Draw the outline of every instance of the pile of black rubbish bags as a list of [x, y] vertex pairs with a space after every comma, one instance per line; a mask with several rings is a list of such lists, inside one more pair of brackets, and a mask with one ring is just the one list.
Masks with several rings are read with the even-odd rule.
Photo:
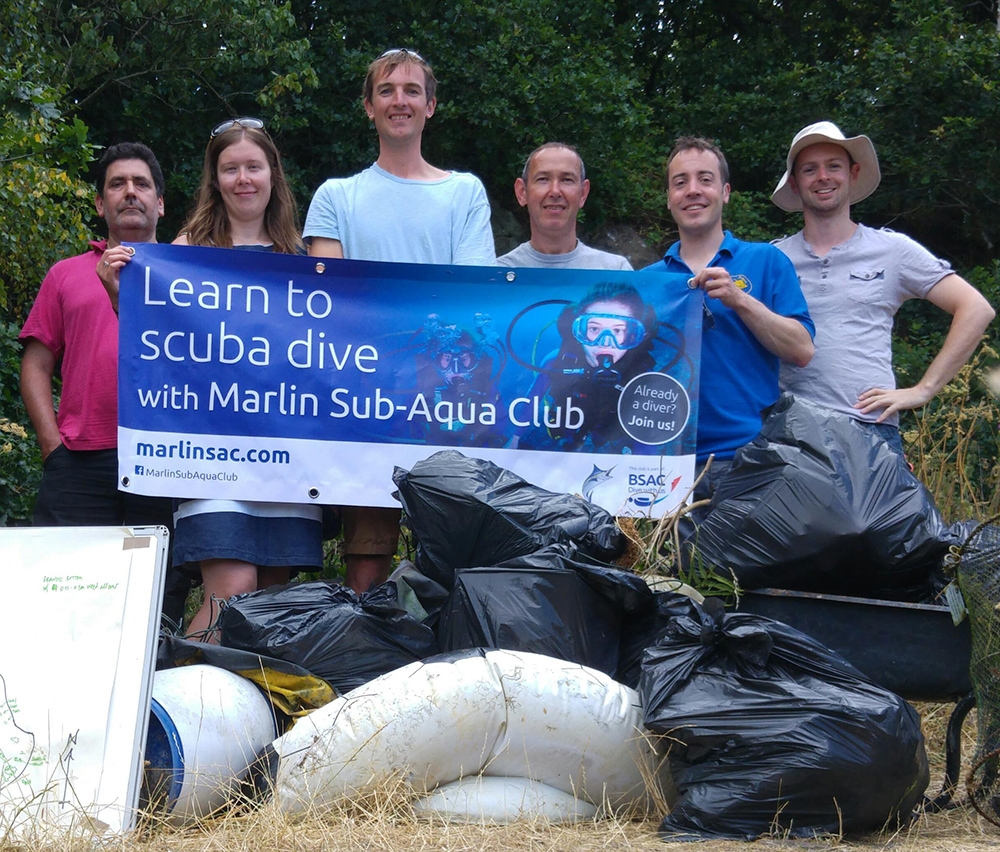
[[[726, 610], [716, 598], [699, 603], [681, 594], [652, 591], [640, 577], [611, 565], [625, 544], [612, 515], [578, 497], [547, 492], [492, 464], [444, 450], [393, 477], [416, 544], [415, 561], [402, 563], [389, 582], [359, 597], [342, 585], [319, 581], [272, 588], [229, 600], [221, 616], [222, 645], [296, 663], [343, 693], [395, 668], [439, 654], [476, 647], [529, 651], [593, 667], [638, 690], [647, 728], [660, 736], [678, 794], [660, 828], [663, 837], [753, 838], [776, 831], [793, 837], [872, 831], [907, 823], [929, 780], [919, 716], [906, 701], [875, 684], [832, 651], [792, 627], [763, 617]], [[772, 587], [917, 601], [934, 593], [941, 558], [953, 540], [928, 494], [894, 452], [852, 421], [783, 397], [757, 439], [741, 451], [695, 538], [703, 560], [732, 569], [743, 588]]]

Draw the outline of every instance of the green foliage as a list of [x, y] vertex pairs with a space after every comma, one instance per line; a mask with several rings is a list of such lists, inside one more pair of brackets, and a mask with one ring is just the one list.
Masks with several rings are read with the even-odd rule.
[[7, 163], [0, 175], [0, 306], [8, 318], [24, 319], [47, 269], [55, 259], [85, 250], [89, 229], [83, 212], [91, 205], [92, 191], [62, 168], [46, 164], [41, 157]]
[[781, 234], [796, 225], [765, 200], [782, 170], [782, 156], [793, 133], [807, 122], [828, 117], [875, 138], [884, 168], [883, 186], [858, 212], [871, 224], [898, 226], [963, 266], [982, 263], [1000, 239], [1000, 214], [990, 195], [1000, 166], [1000, 151], [990, 143], [1000, 122], [1000, 53], [995, 20], [970, 6], [929, 0], [895, 0], [889, 5], [860, 0], [805, 0], [801, 3], [583, 0], [571, 12], [554, 0], [515, 0], [501, 5], [469, 0], [430, 4], [409, 0], [374, 5], [361, 0], [266, 2], [255, 0], [118, 0], [49, 4], [3, 0], [12, 21], [7, 60], [39, 45], [48, 85], [62, 92], [100, 145], [130, 137], [146, 141], [159, 153], [168, 176], [166, 236], [171, 236], [184, 216], [198, 179], [206, 130], [225, 114], [260, 114], [276, 134], [301, 205], [324, 178], [355, 172], [373, 160], [377, 142], [360, 105], [360, 88], [367, 62], [389, 45], [411, 46], [430, 59], [439, 76], [439, 107], [426, 135], [426, 156], [438, 165], [471, 170], [483, 177], [494, 203], [519, 213], [511, 188], [525, 154], [539, 142], [558, 138], [579, 145], [593, 177], [584, 230], [609, 221], [631, 221], [648, 228], [654, 241], [672, 231], [660, 190], [662, 158], [676, 134], [695, 133], [718, 138], [730, 156], [734, 187], [754, 199], [753, 210], [732, 206], [732, 223], [743, 236]]
[[299, 30], [289, 3], [248, 0], [92, 0], [88, 2], [36, 4], [35, 29], [39, 45], [52, 54], [50, 84], [63, 93], [75, 116], [91, 128], [91, 140], [102, 147], [125, 140], [148, 143], [160, 160], [168, 183], [165, 197], [167, 216], [161, 228], [161, 239], [173, 236], [184, 218], [200, 176], [201, 160], [210, 129], [223, 118], [245, 114], [262, 116], [272, 132], [280, 131], [288, 104], [301, 98], [315, 82], [307, 34]]
[[995, 369], [1000, 356], [993, 348], [985, 346], [922, 411], [912, 413], [904, 422], [913, 424], [902, 428], [906, 455], [919, 479], [929, 488], [946, 520], [984, 519], [1000, 513], [1000, 491], [995, 487], [1000, 478], [1000, 404], [986, 389], [986, 377], [990, 368]]
[[[1000, 152], [994, 142], [1000, 122], [1000, 42], [995, 19], [969, 14], [968, 6], [930, 0], [896, 0], [889, 4], [841, 0], [796, 3], [647, 3], [636, 65], [650, 75], [645, 84], [659, 115], [665, 116], [667, 138], [687, 132], [718, 138], [732, 166], [734, 188], [770, 194], [784, 168], [784, 157], [793, 134], [806, 124], [823, 119], [835, 120], [847, 134], [866, 133], [876, 144], [883, 176], [879, 190], [855, 210], [868, 225], [889, 226], [907, 233], [959, 265], [970, 266], [990, 261], [1000, 240], [1000, 210], [995, 201]], [[774, 233], [798, 229], [799, 216], [787, 217], [772, 206], [762, 215], [774, 224]]]
[[40, 454], [32, 433], [28, 432], [23, 425], [9, 420], [5, 417], [0, 417], [0, 526], [21, 526], [30, 525], [35, 498], [40, 480]]
[[876, 136], [890, 192], [879, 191], [872, 199], [873, 214], [885, 222], [904, 222], [899, 227], [960, 264], [970, 264], [992, 257], [1000, 234], [1000, 214], [996, 202], [997, 177], [1000, 173], [1000, 152], [995, 145], [983, 145], [1000, 128], [1000, 35], [994, 27], [966, 24], [957, 7], [918, 0], [895, 2], [893, 24], [872, 41], [864, 68], [853, 68], [848, 82], [856, 92], [851, 104], [851, 126], [868, 126]]
[[[1000, 512], [1000, 460], [1000, 388], [997, 377], [1000, 366], [996, 333], [988, 332], [986, 342], [957, 376], [921, 411], [903, 413], [900, 424], [906, 442], [907, 452], [918, 476], [931, 490], [945, 517], [950, 520], [990, 517]], [[939, 311], [916, 315], [908, 302], [904, 331], [894, 342], [894, 360], [899, 383], [911, 383], [919, 379], [933, 354], [937, 352], [946, 333], [948, 316]], [[1000, 305], [1000, 261], [994, 260], [991, 264], [971, 269], [965, 277], [995, 306]]]
[[[406, 46], [416, 49], [431, 62], [439, 82], [438, 109], [425, 134], [425, 156], [436, 165], [473, 171], [484, 180], [495, 203], [517, 210], [512, 188], [527, 153], [543, 141], [560, 140], [579, 145], [594, 186], [587, 210], [591, 220], [627, 218], [638, 205], [642, 189], [637, 177], [654, 156], [647, 140], [652, 113], [642, 96], [630, 59], [630, 25], [615, 23], [612, 4], [603, 0], [583, 0], [567, 15], [565, 5], [549, 0], [512, 0], [506, 3], [460, 2], [433, 4], [405, 0], [376, 8], [363, 1], [333, 4], [293, 3], [300, 25], [310, 33], [311, 55], [321, 83], [309, 98], [291, 104], [298, 111], [286, 115], [283, 150], [300, 164], [308, 164], [309, 191], [328, 176], [349, 174], [371, 163], [376, 154], [376, 140], [362, 108], [360, 94], [367, 63], [389, 46]], [[293, 131], [296, 124], [309, 132]]]
[[741, 590], [737, 577], [731, 569], [723, 569], [712, 566], [704, 562], [700, 554], [696, 550], [687, 565], [680, 565], [677, 572], [677, 579], [682, 583], [695, 589], [705, 597], [720, 597], [736, 600], [740, 598]]
[[981, 292], [992, 305], [1000, 307], [1000, 260], [995, 259], [988, 265], [972, 268], [966, 275], [967, 280]]
[[770, 214], [773, 207], [768, 193], [748, 191], [732, 191], [725, 215], [725, 225], [742, 239], [753, 241], [768, 241], [774, 238], [775, 233]]
[[86, 218], [93, 192], [79, 177], [91, 156], [92, 147], [87, 142], [87, 128], [79, 119], [64, 116], [66, 90], [51, 80], [56, 64], [37, 21], [44, 4], [31, 0], [16, 2], [1, 0], [0, 5], [0, 153], [0, 318], [23, 318], [45, 272], [56, 258], [83, 251], [88, 232]]
[[19, 393], [19, 375], [21, 347], [17, 340], [19, 327], [13, 323], [2, 323], [0, 327], [0, 526], [29, 524], [40, 477], [41, 465], [40, 452]]
[[[910, 300], [904, 304], [896, 316], [893, 344], [893, 363], [898, 385], [905, 386], [914, 384], [920, 379], [930, 362], [942, 346], [950, 325], [951, 316], [923, 300]], [[1000, 261], [995, 260], [989, 265], [971, 268], [964, 277], [983, 294], [994, 307], [1000, 306]], [[999, 348], [996, 328], [989, 327], [984, 342], [994, 348]], [[913, 416], [904, 412], [902, 426], [906, 428], [914, 428]], [[980, 385], [978, 394], [985, 393]], [[983, 366], [990, 366], [987, 359]]]
[[29, 524], [41, 469], [40, 453], [19, 393], [20, 345], [17, 340], [18, 331], [47, 268], [60, 257], [82, 251], [89, 231], [85, 212], [92, 208], [92, 191], [80, 178], [93, 149], [87, 142], [87, 128], [78, 118], [65, 116], [66, 90], [54, 82], [59, 65], [38, 22], [46, 7], [35, 0], [0, 0], [0, 525]]

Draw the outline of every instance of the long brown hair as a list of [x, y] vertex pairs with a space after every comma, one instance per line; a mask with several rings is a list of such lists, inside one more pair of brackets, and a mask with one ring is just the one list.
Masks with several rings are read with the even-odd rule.
[[245, 138], [257, 145], [265, 152], [271, 170], [272, 192], [264, 216], [264, 226], [276, 252], [291, 254], [301, 253], [303, 248], [298, 221], [297, 207], [285, 175], [278, 150], [268, 134], [264, 130], [235, 125], [210, 139], [205, 155], [201, 181], [195, 205], [182, 230], [187, 236], [188, 244], [195, 245], [232, 248], [232, 242], [229, 216], [217, 185], [217, 170], [219, 158], [224, 150]]

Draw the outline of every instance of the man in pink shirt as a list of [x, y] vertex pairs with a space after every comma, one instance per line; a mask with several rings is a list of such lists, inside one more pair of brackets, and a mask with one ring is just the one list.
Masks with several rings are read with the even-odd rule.
[[[125, 242], [156, 242], [156, 228], [163, 211], [163, 174], [151, 149], [139, 143], [121, 143], [108, 148], [97, 167], [96, 211], [108, 224], [108, 240], [91, 242], [91, 251], [55, 263], [46, 276], [19, 337], [24, 344], [21, 368], [21, 393], [39, 440], [44, 467], [34, 514], [35, 526], [140, 525], [156, 523], [171, 527], [171, 501], [125, 494], [117, 490], [117, 396], [118, 318], [95, 269], [107, 259], [108, 251]], [[164, 603], [164, 610], [173, 616], [178, 614], [176, 597], [187, 594], [180, 581], [172, 604]], [[63, 381], [57, 414], [53, 397], [53, 380], [58, 371]]]

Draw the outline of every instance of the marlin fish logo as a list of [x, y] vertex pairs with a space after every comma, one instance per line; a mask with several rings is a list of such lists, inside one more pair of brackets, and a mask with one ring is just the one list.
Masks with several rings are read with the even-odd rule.
[[601, 470], [594, 464], [593, 472], [584, 480], [582, 488], [583, 497], [588, 501], [592, 501], [592, 494], [598, 486], [610, 480], [614, 466], [607, 470]]

